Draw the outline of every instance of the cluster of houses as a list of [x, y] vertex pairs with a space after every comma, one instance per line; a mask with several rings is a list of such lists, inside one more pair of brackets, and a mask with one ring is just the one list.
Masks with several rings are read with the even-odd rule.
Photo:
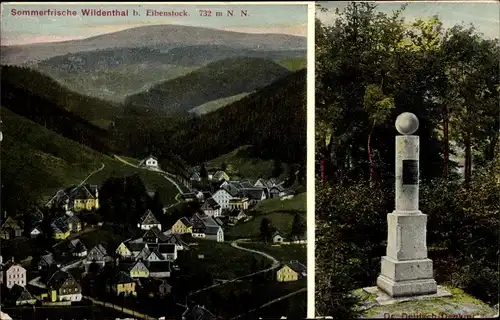
[[[99, 208], [98, 187], [94, 185], [84, 185], [60, 190], [47, 202], [46, 207], [54, 209], [62, 209], [61, 214], [54, 214], [51, 218], [51, 223], [50, 225], [53, 238], [57, 240], [63, 240], [69, 237], [70, 234], [81, 231], [85, 225], [75, 213], [94, 210]], [[43, 234], [41, 226], [44, 216], [40, 209], [35, 209], [29, 215], [27, 226], [23, 221], [16, 220], [12, 217], [7, 217], [0, 227], [0, 238], [6, 240], [25, 235], [33, 239]]]
[[224, 234], [223, 227], [224, 223], [220, 217], [215, 217], [207, 215], [201, 212], [200, 213], [196, 213], [189, 219], [185, 217], [180, 218], [177, 222], [175, 222], [171, 229], [172, 234], [191, 234], [192, 237], [197, 238], [201, 238], [214, 241], [220, 242], [224, 242]]
[[[28, 290], [28, 282], [26, 269], [20, 264], [10, 260], [1, 265], [1, 284], [8, 292], [4, 297], [3, 302], [12, 305], [34, 304], [39, 300], [45, 303], [70, 303], [82, 300], [82, 287], [69, 271], [73, 267], [83, 266], [88, 273], [90, 264], [98, 265], [100, 271], [109, 262], [114, 260], [100, 243], [89, 250], [80, 239], [73, 239], [62, 243], [54, 249], [55, 253], [48, 253], [41, 255], [36, 264], [38, 271], [42, 276], [31, 280], [35, 280]], [[143, 237], [138, 239], [125, 241], [118, 246], [115, 252], [115, 263], [114, 274], [108, 279], [106, 287], [108, 291], [118, 295], [137, 295], [137, 287], [153, 287], [148, 292], [163, 295], [169, 293], [172, 288], [165, 279], [170, 277], [172, 269], [177, 268], [172, 264], [177, 258], [177, 252], [181, 250], [189, 250], [189, 245], [183, 241], [178, 234], [163, 234], [156, 226], [145, 231]], [[62, 266], [61, 257], [68, 257], [70, 262]]]
[[[167, 281], [178, 268], [175, 263], [178, 257], [178, 252], [190, 250], [190, 246], [181, 238], [181, 234], [189, 234], [194, 238], [200, 238], [220, 242], [224, 241], [224, 224], [232, 225], [252, 218], [247, 215], [248, 209], [265, 199], [291, 197], [294, 193], [287, 190], [275, 179], [254, 181], [249, 180], [231, 181], [227, 173], [220, 170], [209, 174], [210, 181], [218, 186], [215, 192], [203, 191], [181, 194], [183, 201], [200, 201], [201, 209], [190, 217], [184, 217], [175, 222], [169, 232], [162, 231], [162, 226], [151, 211], [147, 210], [137, 223], [137, 228], [145, 232], [140, 239], [122, 241], [111, 256], [101, 243], [89, 249], [79, 238], [67, 239], [71, 234], [79, 232], [87, 225], [74, 214], [99, 209], [99, 192], [97, 186], [86, 184], [58, 191], [47, 203], [47, 207], [62, 209], [59, 214], [51, 215], [50, 226], [53, 238], [61, 241], [54, 248], [53, 253], [47, 252], [34, 260], [32, 264], [42, 276], [34, 279], [29, 286], [26, 269], [20, 264], [12, 260], [0, 264], [0, 281], [2, 285], [4, 303], [18, 306], [42, 301], [46, 303], [69, 303], [82, 300], [82, 287], [69, 270], [74, 267], [83, 267], [87, 274], [91, 265], [97, 266], [101, 269], [110, 262], [114, 266], [112, 275], [107, 279], [106, 289], [116, 295], [137, 295], [138, 288], [149, 288], [145, 291], [163, 295], [170, 293], [171, 287]], [[41, 211], [37, 210], [30, 215], [29, 230], [24, 230], [23, 222], [8, 217], [0, 228], [0, 239], [9, 239], [26, 234], [35, 239], [43, 233], [41, 226], [44, 216]], [[291, 261], [281, 265], [276, 274], [277, 282], [296, 281], [306, 276], [306, 266], [296, 261]], [[153, 170], [160, 170], [157, 159], [151, 156], [142, 161], [138, 166]], [[273, 242], [283, 242], [283, 237], [277, 233], [273, 237]], [[192, 181], [202, 181], [196, 172], [191, 178]]]
[[[42, 226], [41, 226], [44, 216], [38, 209], [29, 215], [30, 223], [29, 221], [30, 228], [26, 229], [23, 222], [10, 217], [6, 219], [0, 228], [0, 238], [6, 240], [25, 235], [32, 239], [36, 239], [43, 234]], [[57, 240], [65, 240], [72, 234], [79, 232], [86, 226], [86, 223], [81, 221], [79, 217], [73, 215], [71, 211], [67, 211], [65, 214], [55, 214], [51, 216], [50, 227], [52, 237]]]
[[[245, 221], [250, 218], [246, 211], [261, 201], [266, 199], [279, 197], [284, 198], [293, 196], [292, 190], [285, 190], [282, 185], [275, 179], [259, 179], [254, 182], [248, 179], [244, 180], [234, 181], [229, 180], [229, 176], [223, 171], [218, 171], [213, 174], [209, 175], [209, 179], [217, 184], [218, 188], [213, 194], [208, 191], [200, 191], [182, 194], [181, 199], [187, 202], [198, 201], [202, 204], [200, 209], [203, 215], [210, 217], [220, 225], [223, 226], [218, 220], [223, 219], [227, 221], [229, 225], [233, 225], [241, 221]], [[178, 233], [192, 233], [192, 227], [190, 219], [184, 218], [177, 221], [172, 230]], [[202, 181], [198, 173], [194, 173], [191, 178], [193, 181]], [[214, 235], [210, 234], [208, 238]]]
[[33, 286], [28, 290], [27, 270], [14, 260], [10, 260], [6, 263], [1, 265], [2, 290], [8, 290], [8, 292], [2, 300], [6, 304], [18, 306], [35, 304], [38, 300], [51, 302], [72, 301], [80, 301], [82, 298], [81, 288], [79, 284], [69, 272], [59, 269], [52, 273], [47, 277], [45, 283], [39, 287]]
[[[235, 181], [231, 181], [229, 175], [225, 172], [220, 170], [208, 175], [209, 182], [220, 186], [211, 197], [224, 209], [237, 207], [246, 208], [268, 198], [289, 198], [293, 196], [293, 191], [285, 189], [282, 182], [281, 183], [276, 179], [272, 178], [268, 180], [264, 179], [259, 179], [255, 182], [249, 179]], [[191, 181], [200, 182], [202, 181], [200, 174], [196, 172], [191, 175]], [[190, 195], [193, 198], [204, 196], [198, 193], [196, 196]]]

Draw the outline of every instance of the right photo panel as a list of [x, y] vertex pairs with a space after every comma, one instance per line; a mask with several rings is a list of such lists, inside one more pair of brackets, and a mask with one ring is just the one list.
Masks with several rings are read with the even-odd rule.
[[315, 313], [318, 318], [457, 318], [498, 317], [499, 290], [500, 136], [499, 2], [437, 2], [317, 2], [316, 7], [316, 43], [315, 152], [316, 180], [315, 203]]

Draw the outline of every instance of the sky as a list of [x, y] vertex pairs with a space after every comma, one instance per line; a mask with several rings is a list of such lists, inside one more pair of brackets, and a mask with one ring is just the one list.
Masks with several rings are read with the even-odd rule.
[[[444, 27], [451, 27], [457, 24], [462, 24], [466, 26], [473, 24], [478, 32], [482, 33], [487, 38], [500, 38], [500, 2], [490, 2], [469, 0], [469, 2], [461, 2], [449, 1], [433, 2], [429, 1], [425, 2], [379, 2], [377, 7], [380, 12], [389, 13], [400, 8], [402, 4], [407, 3], [408, 4], [402, 15], [409, 20], [414, 20], [418, 18], [426, 18], [437, 14], [442, 22]], [[320, 1], [321, 6], [333, 9], [331, 12], [323, 13], [316, 13], [317, 17], [326, 24], [331, 24], [335, 19], [335, 8], [343, 9], [348, 2], [326, 2]]]
[[[307, 23], [308, 9], [307, 4], [271, 5], [242, 4], [236, 5], [227, 5], [201, 4], [195, 5], [178, 3], [165, 5], [157, 3], [71, 3], [27, 3], [3, 2], [1, 16], [1, 45], [12, 45], [81, 39], [140, 26], [160, 24], [171, 24], [204, 27], [233, 31], [253, 33], [279, 33], [303, 36], [307, 36]], [[19, 10], [64, 10], [68, 9], [77, 11], [77, 16], [37, 16], [13, 15], [12, 9]], [[129, 10], [129, 16], [122, 17], [104, 16], [85, 16], [81, 14], [81, 9]], [[146, 16], [148, 9], [162, 11], [187, 11], [189, 16], [170, 17], [160, 16]], [[200, 16], [200, 10], [211, 10], [211, 16]], [[132, 12], [135, 8], [142, 16], [133, 16]], [[234, 10], [234, 16], [229, 16], [225, 13], [229, 10]], [[246, 10], [247, 16], [240, 15], [241, 10]], [[216, 16], [216, 12], [222, 12], [224, 16]]]

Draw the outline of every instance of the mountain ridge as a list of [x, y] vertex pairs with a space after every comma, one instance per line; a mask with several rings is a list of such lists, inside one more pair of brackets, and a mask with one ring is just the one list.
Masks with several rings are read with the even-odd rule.
[[223, 45], [228, 45], [235, 48], [257, 48], [263, 50], [281, 50], [285, 48], [290, 50], [307, 48], [307, 41], [306, 37], [272, 33], [264, 34], [248, 33], [181, 25], [155, 25], [151, 26], [141, 26], [87, 38], [60, 42], [29, 44], [13, 46], [1, 46], [1, 63], [17, 65], [31, 61], [39, 61], [65, 54], [108, 48], [161, 46], [166, 45], [172, 47], [184, 45], [216, 44]]

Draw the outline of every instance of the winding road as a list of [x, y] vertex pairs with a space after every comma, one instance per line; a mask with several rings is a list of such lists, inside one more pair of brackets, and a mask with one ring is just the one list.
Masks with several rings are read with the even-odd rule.
[[280, 262], [272, 256], [264, 252], [252, 249], [245, 248], [238, 245], [238, 243], [247, 242], [250, 240], [248, 239], [239, 239], [232, 242], [231, 246], [237, 249], [261, 255], [268, 259], [272, 261], [272, 266], [268, 268], [255, 272], [239, 277], [226, 281], [222, 283], [215, 284], [193, 292], [188, 296], [191, 296], [200, 292], [214, 288], [220, 286], [224, 284], [233, 282], [237, 281], [254, 276], [258, 274], [268, 272], [278, 268], [280, 266]]
[[84, 184], [85, 184], [88, 179], [93, 175], [98, 172], [103, 170], [105, 168], [105, 164], [103, 163], [101, 163], [101, 167], [98, 169], [92, 172], [83, 180], [82, 181], [76, 188], [80, 187]]
[[[155, 171], [147, 169], [148, 168], [142, 168], [137, 165], [133, 164], [122, 158], [116, 155], [113, 155], [115, 159], [123, 163], [124, 164], [137, 168], [154, 172], [157, 172], [161, 174], [166, 179], [171, 183], [178, 189], [179, 193], [185, 193], [185, 190], [190, 190], [186, 186], [178, 184], [175, 180], [174, 180], [169, 176], [174, 176], [174, 175], [168, 172], [159, 169]], [[185, 189], [181, 188], [184, 187]]]

